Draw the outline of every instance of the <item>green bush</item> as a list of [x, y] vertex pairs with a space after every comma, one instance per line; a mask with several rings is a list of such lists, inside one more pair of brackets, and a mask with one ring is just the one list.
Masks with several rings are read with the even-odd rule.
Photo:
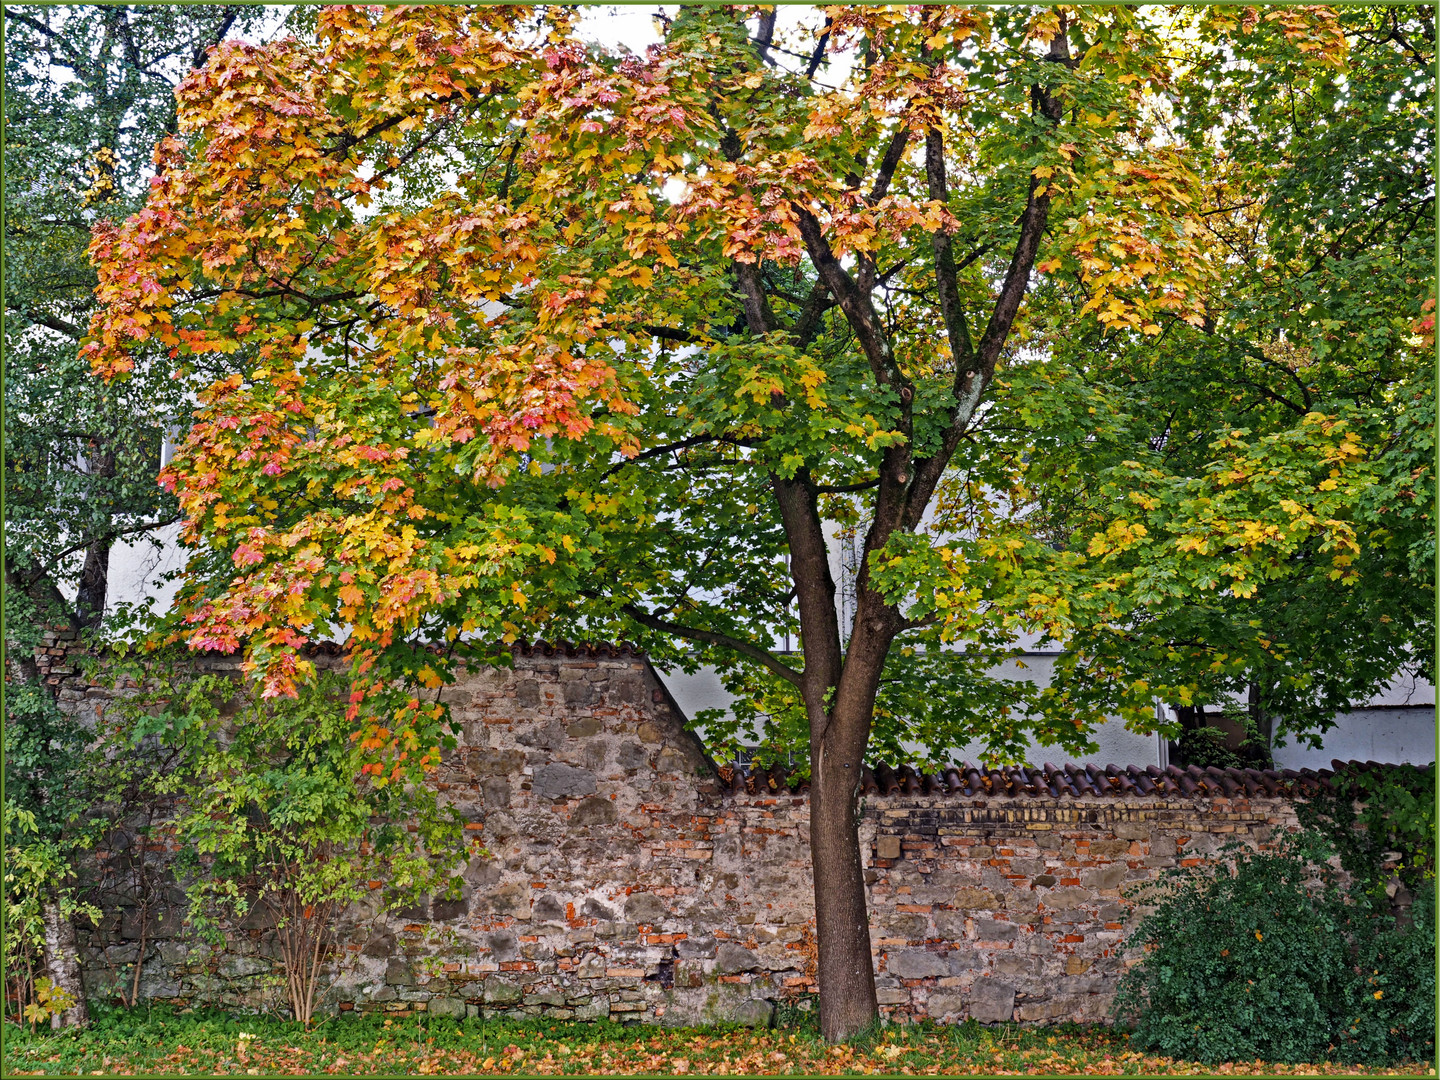
[[1142, 961], [1123, 978], [1114, 1006], [1118, 1015], [1136, 1020], [1131, 1042], [1138, 1048], [1205, 1063], [1254, 1059], [1290, 1063], [1344, 1060], [1372, 1064], [1429, 1056], [1435, 1019], [1433, 953], [1433, 889], [1414, 903], [1413, 923], [1405, 928], [1362, 895], [1357, 902], [1345, 894], [1327, 861], [1334, 851], [1320, 835], [1304, 834], [1269, 852], [1255, 852], [1237, 844], [1226, 846], [1217, 862], [1165, 874], [1153, 909], [1129, 941], [1146, 949]]
[[1417, 888], [1407, 924], [1398, 927], [1388, 913], [1372, 916], [1356, 928], [1355, 976], [1349, 985], [1344, 1058], [1369, 1063], [1433, 1058], [1436, 1021], [1435, 922], [1435, 886], [1433, 878]]
[[173, 865], [189, 899], [188, 925], [192, 932], [218, 946], [228, 945], [236, 923], [254, 911], [274, 928], [292, 1017], [309, 1024], [344, 952], [339, 939], [341, 916], [362, 903], [382, 910], [414, 903], [424, 894], [457, 897], [462, 883], [455, 872], [482, 849], [466, 839], [458, 812], [439, 803], [434, 788], [367, 777], [364, 749], [346, 716], [344, 679], [324, 672], [291, 699], [254, 698], [227, 675], [190, 673], [160, 658], [133, 679], [144, 689], [112, 703], [110, 714], [119, 720], [118, 735], [136, 752], [154, 740], [176, 751], [170, 772], [154, 782], [153, 791], [178, 801], [173, 826], [182, 850]]
[[3, 733], [4, 801], [0, 813], [0, 844], [4, 858], [3, 886], [0, 890], [0, 984], [4, 989], [0, 1015], [25, 1016], [34, 1024], [73, 1005], [73, 994], [38, 975], [45, 965], [45, 920], [47, 912], [67, 918], [79, 911], [98, 919], [98, 909], [82, 901], [73, 864], [79, 851], [89, 846], [93, 837], [83, 816], [93, 797], [94, 760], [86, 748], [92, 736], [81, 723], [61, 712], [49, 690], [38, 681], [16, 678], [6, 683]]
[[1185, 729], [1180, 735], [1177, 744], [1180, 759], [1186, 764], [1202, 767], [1235, 768], [1244, 767], [1240, 755], [1227, 746], [1226, 733], [1219, 728], [1209, 727]]
[[71, 992], [38, 975], [45, 962], [45, 910], [48, 904], [59, 907], [58, 918], [67, 919], [80, 912], [96, 922], [100, 916], [99, 908], [77, 901], [70, 861], [74, 847], [44, 833], [32, 812], [20, 808], [8, 796], [0, 807], [0, 844], [3, 848], [3, 887], [0, 891], [0, 988], [4, 988], [0, 1019], [7, 1014], [22, 1017], [33, 1026], [76, 1004]]

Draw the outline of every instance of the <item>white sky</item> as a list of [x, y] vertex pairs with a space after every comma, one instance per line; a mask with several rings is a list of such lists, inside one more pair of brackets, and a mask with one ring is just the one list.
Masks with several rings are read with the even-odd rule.
[[673, 19], [678, 9], [675, 5], [664, 6], [651, 3], [622, 5], [588, 5], [584, 7], [580, 26], [581, 36], [612, 47], [622, 46], [634, 53], [641, 53], [648, 45], [658, 42], [660, 38], [654, 16], [661, 12]]

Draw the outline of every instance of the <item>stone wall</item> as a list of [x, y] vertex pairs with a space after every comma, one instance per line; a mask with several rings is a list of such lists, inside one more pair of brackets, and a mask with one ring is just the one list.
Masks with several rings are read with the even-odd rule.
[[[645, 659], [626, 649], [556, 650], [517, 648], [514, 670], [475, 670], [446, 692], [464, 735], [435, 778], [443, 798], [455, 804], [492, 855], [471, 861], [460, 901], [434, 901], [384, 917], [360, 910], [348, 915], [343, 956], [324, 1002], [329, 1009], [470, 1015], [504, 1013], [676, 1023], [767, 1020], [777, 1002], [813, 994], [815, 956], [805, 794], [760, 774], [743, 783], [715, 769]], [[971, 786], [908, 783], [887, 795], [871, 790], [862, 803], [861, 838], [870, 892], [871, 932], [882, 1011], [892, 1019], [1102, 1020], [1129, 955], [1124, 940], [1134, 891], [1166, 867], [1203, 860], [1228, 839], [1260, 844], [1295, 820], [1285, 796], [1139, 793], [1096, 796], [985, 793], [979, 781]], [[274, 932], [259, 917], [233, 929], [221, 953], [186, 939], [174, 886], [146, 919], [142, 997], [251, 1006], [277, 999]], [[126, 981], [140, 950], [141, 921], [132, 902], [112, 894], [110, 914], [100, 928], [80, 927], [90, 985], [98, 993]], [[102, 714], [105, 694], [70, 681], [60, 688], [68, 707]], [[165, 841], [151, 839], [149, 858], [165, 859]], [[101, 851], [99, 860], [133, 858], [135, 852]]]

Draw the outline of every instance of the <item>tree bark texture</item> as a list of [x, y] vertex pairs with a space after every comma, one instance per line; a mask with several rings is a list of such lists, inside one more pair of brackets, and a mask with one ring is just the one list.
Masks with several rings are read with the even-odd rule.
[[880, 679], [887, 654], [900, 625], [898, 614], [884, 605], [862, 580], [855, 622], [838, 681], [833, 686], [806, 688], [812, 718], [824, 713], [823, 729], [817, 732], [812, 720], [811, 757], [811, 843], [817, 927], [821, 1035], [832, 1042], [852, 1038], [878, 1021], [866, 893], [858, 832], [860, 780]]
[[111, 541], [107, 536], [95, 540], [88, 546], [78, 586], [76, 609], [79, 621], [85, 628], [95, 628], [103, 621], [107, 600]]
[[51, 1027], [56, 1030], [88, 1024], [90, 1019], [83, 989], [75, 930], [70, 918], [63, 913], [58, 901], [52, 898], [44, 907], [42, 916], [44, 925], [46, 966], [53, 984], [72, 995], [76, 1003], [72, 1008], [51, 1016]]
[[854, 1036], [876, 1021], [878, 1012], [868, 921], [867, 898], [856, 823], [859, 764], [813, 752], [810, 815], [810, 845], [813, 874], [818, 953], [817, 972], [821, 1034], [829, 1041], [840, 1041]]

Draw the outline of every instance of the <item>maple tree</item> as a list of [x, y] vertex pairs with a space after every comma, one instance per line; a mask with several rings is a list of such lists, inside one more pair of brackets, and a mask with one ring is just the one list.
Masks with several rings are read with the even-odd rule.
[[[685, 7], [644, 54], [613, 54], [580, 41], [573, 10], [502, 8], [331, 8], [296, 16], [300, 35], [265, 46], [228, 42], [178, 88], [179, 133], [160, 142], [148, 204], [122, 224], [97, 228], [92, 245], [102, 306], [83, 352], [107, 379], [165, 368], [200, 394], [196, 423], [164, 482], [179, 498], [192, 551], [179, 632], [196, 649], [243, 649], [267, 696], [285, 696], [313, 673], [302, 646], [343, 626], [352, 666], [351, 716], [373, 786], [418, 778], [445, 748], [443, 687], [457, 661], [482, 661], [522, 634], [634, 639], [664, 663], [717, 665], [741, 696], [736, 722], [790, 735], [808, 751], [822, 1032], [834, 1040], [862, 1030], [877, 1014], [855, 809], [862, 760], [919, 736], [937, 757], [976, 737], [1012, 756], [1032, 737], [1078, 750], [1111, 701], [1142, 717], [1152, 698], [1117, 666], [1088, 672], [1109, 690], [1091, 702], [992, 674], [1024, 632], [1068, 638], [1131, 617], [1103, 551], [1054, 550], [1026, 523], [1024, 463], [1003, 434], [1041, 383], [1019, 390], [998, 375], [1053, 339], [1024, 303], [1035, 282], [1062, 276], [1084, 295], [1071, 318], [1134, 344], [1206, 322], [1205, 294], [1224, 262], [1205, 241], [1200, 154], [1166, 126], [1188, 76], [1165, 13], [1136, 8], [827, 8], [787, 34], [771, 9]], [[1327, 8], [1265, 10], [1266, 46], [1309, 65], [1340, 64], [1346, 42]], [[847, 532], [861, 548], [843, 624], [830, 544]], [[1243, 50], [1246, 35], [1212, 21], [1202, 32]], [[1263, 531], [1239, 543], [1255, 553], [1279, 542]], [[1111, 420], [1080, 412], [1077, 434]]]

